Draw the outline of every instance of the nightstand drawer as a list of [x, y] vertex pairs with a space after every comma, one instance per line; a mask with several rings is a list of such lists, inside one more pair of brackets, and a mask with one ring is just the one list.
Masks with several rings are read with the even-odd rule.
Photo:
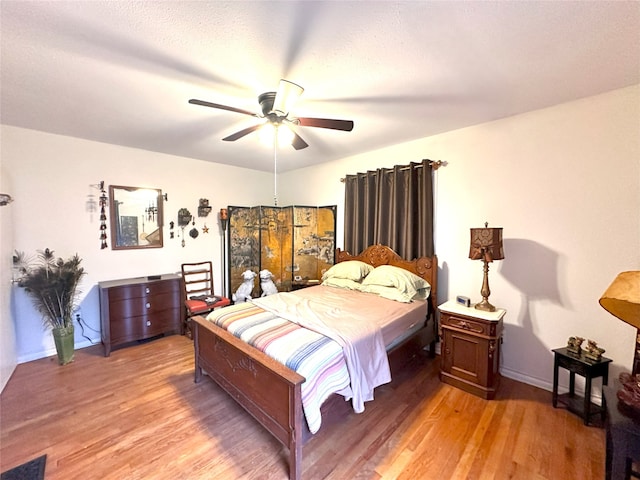
[[491, 327], [492, 325], [485, 322], [478, 321], [467, 318], [447, 314], [443, 312], [441, 315], [441, 325], [459, 329], [481, 335], [491, 335]]

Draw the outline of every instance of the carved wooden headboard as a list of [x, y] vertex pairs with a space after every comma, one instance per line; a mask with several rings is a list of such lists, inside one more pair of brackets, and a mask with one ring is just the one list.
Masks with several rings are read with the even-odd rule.
[[353, 255], [338, 248], [335, 253], [335, 263], [351, 260], [358, 260], [369, 264], [375, 267], [381, 265], [391, 265], [399, 267], [412, 272], [429, 282], [431, 286], [430, 303], [434, 313], [437, 307], [437, 275], [438, 271], [437, 256], [429, 257], [421, 257], [411, 260], [403, 260], [397, 253], [387, 246], [381, 245], [374, 245], [366, 248], [363, 252], [358, 255]]

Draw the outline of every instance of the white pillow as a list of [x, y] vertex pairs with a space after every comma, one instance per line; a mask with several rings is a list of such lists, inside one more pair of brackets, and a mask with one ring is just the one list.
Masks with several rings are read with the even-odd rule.
[[331, 267], [323, 274], [322, 281], [332, 278], [339, 278], [352, 280], [358, 282], [373, 270], [372, 266], [364, 262], [356, 260], [352, 260], [348, 261], [342, 262], [336, 264]]

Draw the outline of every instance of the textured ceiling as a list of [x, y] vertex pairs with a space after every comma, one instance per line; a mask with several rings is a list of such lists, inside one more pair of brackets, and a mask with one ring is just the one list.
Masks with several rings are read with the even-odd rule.
[[190, 97], [259, 112], [258, 94], [276, 89], [280, 78], [290, 79], [306, 88], [291, 114], [298, 116], [349, 119], [356, 123], [352, 133], [300, 126], [296, 131], [311, 145], [302, 151], [283, 146], [278, 151], [278, 172], [328, 161], [640, 83], [640, 2], [550, 2], [477, 2], [383, 1], [373, 2], [249, 1], [0, 1], [1, 32], [1, 120], [3, 124], [267, 171], [273, 170], [273, 150], [260, 144], [256, 132], [234, 142], [222, 142], [222, 138], [259, 121], [249, 116], [187, 104]]

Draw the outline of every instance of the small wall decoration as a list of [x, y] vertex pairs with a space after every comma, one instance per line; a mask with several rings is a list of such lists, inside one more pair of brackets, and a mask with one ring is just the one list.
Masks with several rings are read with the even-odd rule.
[[182, 231], [182, 239], [181, 243], [182, 247], [185, 247], [185, 242], [184, 231], [187, 225], [188, 226], [192, 219], [192, 216], [190, 212], [187, 208], [181, 208], [178, 212], [178, 220], [177, 222]]
[[207, 217], [209, 214], [212, 208], [209, 204], [209, 200], [205, 198], [201, 198], [199, 201], [198, 212], [198, 217]]
[[[189, 235], [194, 239], [198, 237], [199, 233], [198, 229], [194, 227], [189, 231]], [[195, 221], [194, 224], [195, 226]]]
[[99, 181], [99, 187], [101, 191], [101, 194], [99, 198], [100, 214], [100, 231], [101, 249], [105, 249], [108, 248], [107, 241], [107, 230], [106, 219], [107, 221], [106, 212], [106, 207], [108, 202], [108, 198], [104, 186], [104, 181]]

